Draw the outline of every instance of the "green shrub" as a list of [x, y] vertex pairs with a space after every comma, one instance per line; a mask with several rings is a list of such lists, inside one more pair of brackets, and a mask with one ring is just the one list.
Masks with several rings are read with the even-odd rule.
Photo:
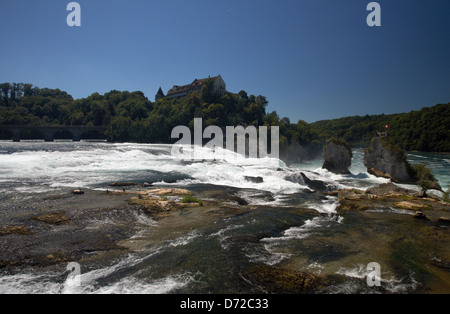
[[179, 202], [184, 203], [197, 203], [201, 206], [203, 206], [203, 201], [199, 199], [189, 195], [185, 196], [184, 196], [182, 200]]
[[425, 180], [428, 181], [436, 181], [436, 179], [433, 174], [432, 174], [430, 169], [425, 165], [427, 164], [416, 164], [411, 166], [415, 174], [416, 179], [419, 181]]

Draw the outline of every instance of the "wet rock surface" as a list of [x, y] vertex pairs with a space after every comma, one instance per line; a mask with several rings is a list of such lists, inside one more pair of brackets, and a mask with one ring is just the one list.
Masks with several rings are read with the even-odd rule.
[[410, 211], [414, 213], [418, 211], [424, 211], [432, 221], [437, 221], [441, 216], [450, 218], [450, 204], [445, 202], [439, 198], [426, 198], [420, 197], [418, 192], [400, 187], [392, 183], [382, 184], [376, 187], [367, 189], [366, 191], [355, 189], [345, 189], [332, 192], [331, 194], [338, 196], [339, 202], [338, 210], [341, 212], [351, 210], [369, 210], [382, 209], [393, 210], [397, 209]]
[[70, 223], [70, 218], [63, 212], [57, 212], [59, 213], [54, 213], [46, 214], [34, 217], [31, 219], [33, 220], [49, 224], [58, 225], [60, 225]]
[[[0, 274], [11, 274], [44, 269], [61, 271], [70, 262], [80, 262], [85, 271], [107, 267], [116, 261], [126, 259], [131, 253], [138, 254], [156, 247], [155, 260], [149, 260], [151, 273], [158, 271], [164, 274], [192, 268], [203, 274], [198, 280], [207, 280], [212, 276], [219, 278], [209, 285], [195, 284], [179, 293], [229, 292], [246, 293], [367, 293], [366, 279], [349, 277], [355, 270], [345, 270], [345, 265], [366, 264], [376, 261], [383, 266], [383, 278], [396, 277], [391, 283], [386, 279], [376, 293], [443, 292], [450, 287], [448, 268], [450, 264], [450, 250], [449, 205], [438, 199], [417, 197], [417, 192], [401, 188], [394, 184], [386, 184], [364, 191], [355, 189], [313, 194], [300, 193], [292, 195], [285, 205], [278, 207], [258, 203], [274, 198], [271, 194], [262, 191], [212, 186], [192, 186], [188, 189], [159, 187], [141, 191], [86, 191], [85, 195], [75, 196], [70, 193], [58, 195], [44, 195], [26, 199], [9, 200], [8, 208], [0, 206], [3, 224], [0, 228]], [[320, 213], [309, 199], [327, 201], [336, 196], [340, 204], [336, 214]], [[432, 207], [421, 211], [428, 219], [414, 219], [417, 210], [395, 208], [394, 203], [409, 202], [428, 205]], [[203, 208], [196, 204], [185, 205], [179, 201], [186, 195], [193, 195], [205, 201]], [[405, 290], [395, 290], [396, 280], [401, 280]], [[413, 278], [399, 279], [399, 274], [415, 273]], [[161, 248], [171, 249], [165, 253]], [[261, 254], [253, 258], [256, 251]]]
[[323, 155], [324, 161], [323, 168], [331, 172], [338, 174], [349, 174], [350, 172], [348, 168], [351, 166], [352, 155], [352, 151], [349, 145], [341, 140], [337, 139], [330, 139], [324, 148]]
[[280, 267], [265, 265], [257, 265], [248, 269], [244, 276], [246, 279], [251, 281], [258, 286], [262, 293], [304, 294], [313, 294], [323, 290], [325, 285], [329, 284], [326, 276], [316, 275], [312, 273], [287, 270]]
[[313, 191], [322, 192], [327, 192], [333, 189], [331, 188], [333, 187], [326, 186], [328, 185], [324, 182], [320, 180], [313, 180], [308, 177], [305, 173], [301, 172], [293, 172], [289, 173], [288, 171], [284, 179], [291, 182], [298, 183], [302, 185], [306, 185], [310, 189]]
[[410, 167], [406, 159], [405, 154], [401, 149], [390, 143], [389, 139], [383, 138], [374, 138], [371, 143], [370, 147], [366, 151], [364, 157], [364, 164], [367, 168], [369, 173], [379, 177], [389, 178], [395, 182], [399, 182], [408, 183], [415, 182], [415, 179], [412, 175]]

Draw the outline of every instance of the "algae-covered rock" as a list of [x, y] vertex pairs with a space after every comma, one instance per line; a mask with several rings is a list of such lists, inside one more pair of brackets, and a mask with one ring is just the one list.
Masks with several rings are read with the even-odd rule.
[[71, 219], [63, 212], [58, 212], [56, 213], [46, 214], [34, 217], [31, 219], [33, 220], [49, 224], [58, 225], [66, 224], [69, 223]]
[[321, 291], [326, 283], [326, 277], [317, 275], [307, 272], [291, 271], [274, 266], [264, 265], [257, 265], [250, 268], [245, 275], [248, 279], [264, 289], [268, 293], [280, 293], [309, 294]]
[[6, 227], [0, 228], [0, 236], [11, 235], [9, 234], [24, 235], [28, 235], [32, 234], [30, 230], [28, 228], [21, 226], [14, 226], [10, 227]]
[[159, 189], [149, 190], [144, 193], [146, 193], [155, 195], [166, 196], [181, 196], [192, 195], [192, 192], [188, 190], [184, 189], [174, 188], [161, 188], [163, 189]]
[[[184, 208], [191, 207], [203, 206], [203, 201], [193, 197], [191, 192], [187, 190], [177, 189], [160, 189], [130, 194], [138, 194], [130, 199], [128, 204], [132, 205], [139, 205], [149, 214], [157, 216], [163, 216], [170, 213]], [[174, 198], [170, 200], [168, 197]], [[179, 197], [184, 196], [183, 199]]]
[[428, 210], [432, 210], [433, 209], [432, 206], [415, 202], [408, 201], [405, 201], [401, 202], [394, 203], [394, 208], [404, 209], [416, 211]]

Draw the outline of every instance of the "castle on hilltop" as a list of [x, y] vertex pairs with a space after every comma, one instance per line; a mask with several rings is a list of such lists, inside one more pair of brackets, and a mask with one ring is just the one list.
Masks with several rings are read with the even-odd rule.
[[160, 87], [155, 97], [155, 102], [162, 98], [167, 97], [171, 99], [176, 98], [182, 98], [196, 91], [200, 92], [203, 86], [207, 81], [211, 80], [213, 83], [213, 94], [222, 94], [226, 93], [226, 84], [220, 74], [215, 77], [211, 77], [203, 79], [196, 79], [190, 84], [182, 86], [178, 86], [174, 85], [173, 88], [168, 91], [166, 96]]

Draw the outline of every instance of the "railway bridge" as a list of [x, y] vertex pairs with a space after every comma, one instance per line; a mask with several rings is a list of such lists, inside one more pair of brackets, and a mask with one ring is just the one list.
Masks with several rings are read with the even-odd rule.
[[11, 135], [14, 142], [20, 142], [21, 136], [25, 131], [29, 133], [31, 132], [35, 136], [43, 138], [44, 141], [48, 142], [52, 142], [55, 140], [55, 136], [59, 134], [70, 134], [73, 141], [80, 141], [84, 134], [96, 132], [100, 137], [104, 137], [105, 128], [97, 126], [49, 126], [27, 125], [0, 125], [0, 130], [5, 131]]

